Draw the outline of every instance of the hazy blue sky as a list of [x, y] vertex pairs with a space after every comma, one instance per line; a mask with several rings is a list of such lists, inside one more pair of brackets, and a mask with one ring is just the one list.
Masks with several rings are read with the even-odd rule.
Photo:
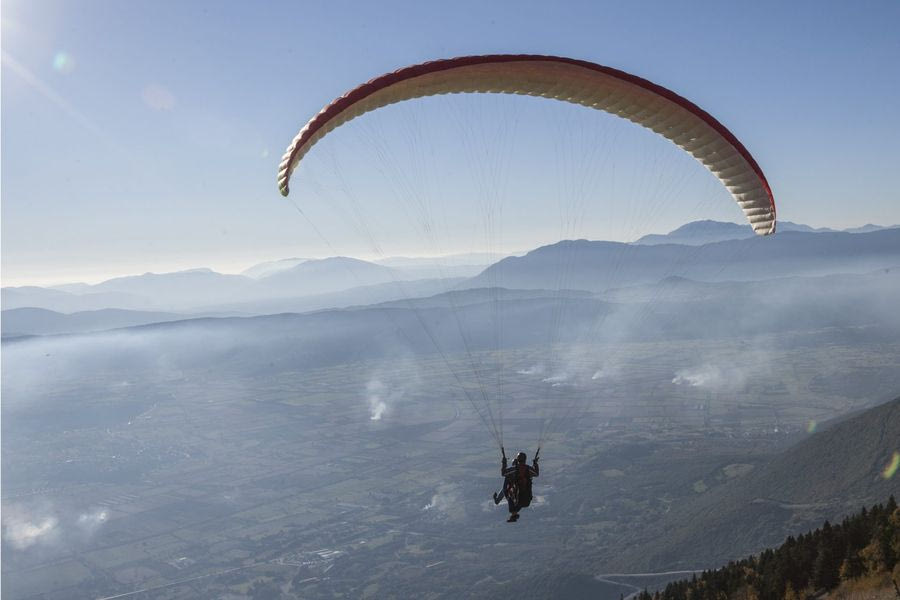
[[[64, 1], [4, 0], [2, 7], [2, 264], [4, 285], [101, 279], [113, 275], [204, 266], [234, 272], [261, 260], [330, 253], [313, 230], [275, 190], [278, 156], [303, 123], [342, 91], [388, 70], [429, 59], [483, 53], [533, 53], [567, 55], [621, 68], [668, 86], [711, 112], [742, 139], [769, 176], [782, 219], [832, 227], [900, 223], [900, 204], [895, 179], [900, 160], [900, 2], [881, 2], [337, 2]], [[666, 171], [665, 202], [646, 211], [654, 218], [595, 219], [577, 231], [585, 236], [618, 238], [676, 227], [685, 217], [677, 208], [694, 207], [689, 216], [740, 220], [698, 168], [659, 148], [635, 127], [607, 123], [593, 111], [513, 98], [499, 101], [444, 99], [365, 117], [313, 152], [305, 170], [313, 187], [295, 186], [293, 196], [338, 250], [366, 255], [357, 230], [345, 233], [318, 208], [335, 193], [380, 207], [385, 238], [402, 239], [401, 218], [390, 206], [391, 167], [415, 158], [426, 172], [413, 171], [421, 190], [439, 186], [449, 240], [458, 226], [454, 213], [470, 206], [460, 198], [492, 184], [466, 182], [466, 158], [492, 156], [484, 147], [466, 155], [477, 135], [486, 147], [506, 151], [507, 192], [528, 216], [518, 230], [503, 233], [506, 249], [551, 241], [552, 232], [539, 224], [559, 218], [559, 206], [544, 200], [567, 186], [565, 159], [593, 142], [586, 134], [603, 136], [586, 199], [608, 192], [621, 202], [642, 195], [640, 168]], [[384, 251], [416, 252], [412, 237]], [[403, 143], [428, 137], [417, 157]], [[386, 164], [371, 158], [384, 144], [390, 157]], [[677, 169], [691, 169], [687, 182], [678, 188]], [[594, 168], [581, 153], [574, 158], [578, 169]], [[574, 143], [560, 150], [553, 132]], [[441, 246], [455, 252], [475, 245]], [[718, 200], [696, 204], [704, 193]], [[412, 119], [417, 128], [396, 129]], [[475, 122], [459, 133], [460, 121]]]

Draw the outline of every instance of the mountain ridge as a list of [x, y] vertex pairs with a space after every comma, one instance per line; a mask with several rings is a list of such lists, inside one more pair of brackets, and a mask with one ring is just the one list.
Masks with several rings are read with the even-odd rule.
[[696, 246], [670, 244], [638, 245], [604, 241], [570, 240], [540, 247], [523, 256], [502, 259], [468, 282], [471, 287], [483, 287], [489, 282], [499, 282], [501, 286], [522, 289], [561, 287], [594, 291], [658, 281], [674, 275], [698, 280], [715, 281], [723, 279], [754, 280], [802, 274], [855, 273], [900, 266], [900, 229], [886, 229], [868, 233], [816, 233], [788, 232], [765, 238], [758, 237], [717, 242]]
[[[699, 245], [733, 239], [752, 238], [755, 234], [749, 225], [711, 220], [700, 220], [685, 224], [665, 234], [647, 234], [632, 243], [639, 245], [650, 245], [672, 243], [690, 245]], [[864, 233], [900, 227], [899, 225], [882, 226], [871, 224], [839, 230], [827, 227], [815, 228], [810, 226], [789, 221], [777, 221], [777, 232], [834, 233], [840, 232], [849, 233]]]
[[[470, 277], [472, 266], [452, 266], [439, 272], [440, 278], [467, 276], [467, 281], [452, 284], [457, 288], [505, 287], [511, 289], [579, 289], [595, 292], [632, 285], [648, 284], [674, 276], [703, 281], [772, 279], [779, 276], [855, 273], [900, 266], [900, 229], [880, 228], [876, 231], [857, 233], [833, 232], [784, 232], [768, 238], [750, 237], [696, 245], [674, 244], [631, 244], [607, 241], [565, 240], [531, 250], [523, 256], [509, 256]], [[207, 269], [118, 277], [94, 285], [70, 284], [48, 288], [32, 286], [2, 288], [3, 308], [40, 308], [66, 313], [109, 308], [169, 312], [206, 312], [224, 307], [259, 314], [275, 304], [290, 307], [291, 299], [311, 297], [345, 293], [358, 299], [366, 294], [351, 292], [362, 287], [435, 278], [431, 266], [419, 264], [397, 268], [346, 257], [335, 257], [305, 261], [257, 279], [243, 275], [223, 274]], [[333, 306], [358, 303], [335, 296]], [[703, 228], [710, 223], [695, 222], [684, 227]], [[376, 294], [372, 301], [390, 299]]]

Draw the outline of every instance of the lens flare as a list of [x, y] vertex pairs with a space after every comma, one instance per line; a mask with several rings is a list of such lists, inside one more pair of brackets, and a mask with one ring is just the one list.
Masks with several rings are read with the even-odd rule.
[[75, 67], [75, 62], [71, 55], [67, 54], [66, 52], [60, 51], [54, 55], [52, 64], [55, 71], [65, 74], [71, 73]]
[[806, 429], [807, 433], [811, 434], [815, 432], [817, 425], [817, 421], [813, 419], [808, 422]]
[[894, 451], [891, 459], [883, 471], [882, 475], [884, 479], [891, 479], [895, 475], [897, 471], [900, 466], [900, 452]]

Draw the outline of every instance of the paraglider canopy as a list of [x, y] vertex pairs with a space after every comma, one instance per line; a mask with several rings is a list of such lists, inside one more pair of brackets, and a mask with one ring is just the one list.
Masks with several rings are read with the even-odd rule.
[[761, 169], [742, 143], [720, 122], [693, 103], [668, 89], [626, 72], [585, 61], [561, 57], [534, 55], [487, 55], [453, 58], [414, 65], [378, 77], [348, 92], [325, 107], [303, 127], [288, 147], [279, 167], [278, 182], [281, 193], [288, 196], [291, 173], [312, 146], [335, 128], [367, 112], [392, 104], [420, 97], [456, 93], [497, 93], [539, 96], [582, 105], [616, 115], [650, 129], [684, 149], [714, 174], [730, 192], [757, 234], [767, 235], [775, 232], [776, 212], [773, 194]]
[[[616, 202], [626, 202], [632, 222], [644, 225], [656, 208], [665, 205], [674, 219], [690, 219], [692, 208], [688, 203], [669, 202], [684, 181], [683, 162], [699, 161], [714, 177], [702, 176], [720, 196], [726, 189], [758, 235], [774, 233], [776, 214], [773, 194], [760, 167], [738, 138], [710, 114], [675, 92], [629, 73], [582, 60], [541, 55], [488, 55], [455, 58], [418, 64], [376, 77], [329, 103], [301, 128], [281, 160], [278, 175], [279, 190], [287, 197], [293, 171], [303, 162], [304, 189], [324, 200], [316, 206], [340, 218], [336, 230], [341, 238], [355, 232], [372, 255], [385, 262], [391, 255], [384, 250], [390, 245], [402, 257], [409, 236], [421, 235], [410, 253], [436, 261], [442, 292], [424, 299], [411, 294], [397, 274], [392, 275], [397, 296], [414, 319], [412, 337], [391, 309], [383, 313], [406, 343], [413, 347], [420, 332], [447, 369], [452, 397], [467, 401], [503, 453], [505, 403], [516, 375], [538, 375], [547, 388], [536, 402], [512, 407], [515, 413], [535, 419], [538, 447], [579, 420], [595, 396], [577, 389], [578, 361], [591, 361], [592, 346], [614, 312], [602, 303], [573, 294], [573, 275], [587, 271], [578, 269], [581, 227], [589, 206], [596, 206], [605, 220], [625, 230], [629, 224], [615, 219]], [[459, 93], [459, 105], [475, 108], [503, 105], [503, 98], [472, 99], [471, 94], [518, 95], [562, 101], [575, 106], [571, 111], [558, 105], [545, 112], [551, 122], [561, 113], [580, 113], [576, 121], [558, 120], [553, 135], [531, 137], [532, 144], [508, 145], [510, 132], [518, 131], [516, 110], [454, 110], [455, 101], [403, 101]], [[604, 159], [626, 157], [629, 141], [590, 132], [592, 124], [616, 121], [577, 108], [588, 107], [644, 127], [653, 134], [632, 137], [661, 147], [678, 162], [674, 180], [666, 181], [666, 165], [648, 152], [636, 162], [653, 167], [635, 178], [638, 187], [627, 190], [628, 172], [617, 183], [615, 164], [603, 164]], [[352, 156], [352, 142], [329, 156], [328, 140], [320, 150], [328, 165], [304, 161], [311, 148], [336, 128], [368, 112], [401, 103], [403, 120], [359, 119], [346, 137], [368, 145], [359, 166], [374, 166], [371, 177], [346, 177], [340, 167], [339, 156]], [[487, 254], [490, 266], [462, 287], [454, 282], [441, 258], [466, 249]], [[504, 212], [504, 201], [511, 187], [505, 166], [512, 156], [518, 166], [528, 165], [545, 188], [516, 193], [517, 210]], [[516, 282], [509, 243], [527, 246], [544, 262], [535, 281]], [[592, 270], [590, 289], [610, 290], [620, 286], [621, 254], [634, 248], [623, 243], [601, 268]], [[621, 321], [624, 326], [649, 318], [669, 287], [664, 285], [651, 299]], [[540, 362], [519, 370], [507, 350], [534, 345]], [[550, 233], [549, 210], [536, 219], [525, 206], [543, 209], [555, 195], [558, 201], [559, 233]], [[445, 115], [453, 123], [443, 144], [439, 136], [423, 135], [419, 125], [441, 124]], [[691, 256], [673, 252], [671, 264], [655, 268], [663, 282]], [[339, 254], [311, 217], [291, 202], [335, 256]], [[454, 144], [465, 148], [460, 156], [470, 167], [468, 174], [452, 166]], [[416, 109], [429, 106], [441, 108], [440, 119], [414, 117]], [[404, 157], [395, 161], [390, 142], [398, 136]], [[514, 234], [525, 241], [509, 242], [507, 223], [519, 222]], [[536, 281], [541, 289], [533, 304], [526, 299]], [[520, 130], [541, 129], [547, 123], [538, 119]], [[330, 167], [334, 182], [316, 181]], [[603, 180], [603, 193], [592, 191], [591, 182]], [[380, 194], [377, 186], [382, 180], [392, 189]], [[434, 185], [449, 172], [448, 185]], [[555, 167], [559, 185], [549, 180]], [[459, 180], [475, 188], [469, 191], [459, 186]], [[540, 105], [512, 100], [509, 105]], [[366, 186], [365, 193], [358, 194], [355, 185]], [[455, 198], [442, 196], [449, 188]]]

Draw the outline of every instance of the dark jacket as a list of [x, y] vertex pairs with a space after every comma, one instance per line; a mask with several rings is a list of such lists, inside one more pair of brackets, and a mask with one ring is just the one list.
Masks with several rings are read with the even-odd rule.
[[[508, 466], [507, 458], [505, 456], [502, 458], [501, 475], [508, 479], [512, 476], [517, 475], [519, 470], [519, 465], [514, 461], [513, 466]], [[531, 466], [527, 465], [522, 465], [523, 476], [529, 480], [532, 478], [539, 476], [539, 467], [538, 460], [534, 459]]]
[[[512, 466], [508, 466], [505, 455], [502, 460], [501, 474], [505, 477], [504, 490], [507, 500], [511, 500], [515, 507], [511, 506], [511, 510], [514, 508], [525, 507], [529, 506], [532, 499], [532, 479], [539, 476], [539, 465], [537, 459], [533, 460], [532, 465], [523, 464], [519, 465], [515, 460]], [[511, 494], [511, 488], [515, 490], [515, 494]]]

